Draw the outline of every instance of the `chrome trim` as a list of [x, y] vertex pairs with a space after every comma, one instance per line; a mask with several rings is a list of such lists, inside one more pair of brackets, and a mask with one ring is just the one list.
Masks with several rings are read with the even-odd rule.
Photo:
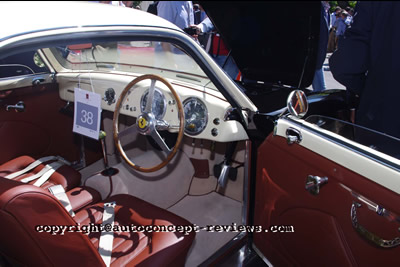
[[7, 105], [6, 107], [6, 111], [11, 111], [9, 110], [13, 109], [17, 112], [24, 112], [25, 110], [25, 105], [23, 101], [20, 101], [14, 105]]
[[263, 254], [256, 246], [253, 242], [252, 244], [252, 247], [254, 250], [260, 257], [268, 266], [273, 267], [273, 265]]
[[390, 240], [386, 240], [371, 232], [358, 223], [357, 214], [357, 208], [361, 207], [362, 205], [361, 204], [354, 201], [352, 204], [351, 209], [351, 213], [350, 213], [352, 225], [355, 230], [365, 239], [377, 246], [383, 248], [391, 248], [396, 247], [400, 245], [400, 237], [396, 237]]
[[348, 143], [344, 141], [327, 134], [318, 131], [298, 121], [296, 121], [288, 117], [284, 118], [280, 118], [283, 120], [286, 120], [294, 124], [319, 136], [319, 137], [326, 138], [333, 142], [334, 143], [352, 151], [353, 152], [372, 160], [376, 162], [392, 169], [398, 172], [400, 172], [400, 165], [396, 164], [377, 155], [367, 151], [361, 148]]
[[[14, 80], [24, 78], [29, 79], [31, 78], [32, 80], [38, 76], [48, 75], [49, 77], [51, 74], [52, 73], [43, 72], [39, 72], [41, 73], [36, 73], [23, 75], [15, 76], [0, 78], [0, 81]], [[44, 82], [48, 81], [46, 77]]]
[[391, 222], [394, 221], [400, 223], [400, 216], [390, 211], [369, 199], [359, 194], [351, 189], [345, 185], [341, 183], [338, 184], [353, 195], [352, 196], [362, 203], [365, 204], [368, 209], [376, 213], [380, 216], [382, 216]]

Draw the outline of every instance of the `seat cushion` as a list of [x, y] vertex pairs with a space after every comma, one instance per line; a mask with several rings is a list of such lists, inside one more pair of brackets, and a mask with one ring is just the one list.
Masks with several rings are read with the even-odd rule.
[[66, 193], [67, 196], [69, 200], [73, 211], [76, 212], [90, 205], [92, 205], [101, 201], [101, 196], [99, 192], [92, 188], [84, 186], [79, 186], [75, 188], [74, 188], [67, 192]]
[[[63, 165], [55, 171], [45, 183], [41, 187], [45, 189], [51, 186], [59, 184], [63, 186], [66, 191], [70, 190], [74, 188], [80, 184], [81, 178], [81, 174], [77, 171], [71, 167], [67, 165]], [[4, 177], [10, 174], [23, 169], [36, 160], [29, 156], [21, 156], [5, 163], [0, 166], [0, 177]], [[37, 173], [44, 168], [45, 165], [51, 163], [50, 161], [40, 165], [24, 174], [17, 177], [13, 179], [19, 181], [29, 176], [33, 175]], [[29, 184], [33, 184], [36, 180], [29, 182]]]
[[[125, 226], [125, 230], [131, 230], [130, 226], [133, 225], [137, 227], [137, 232], [114, 232], [114, 236], [111, 266], [183, 266], [185, 261], [186, 256], [195, 236], [194, 230], [188, 233], [174, 232], [163, 232], [149, 231], [145, 232], [146, 226], [150, 226], [155, 230], [158, 225], [162, 230], [169, 226], [180, 226], [189, 228], [192, 225], [186, 220], [168, 211], [155, 206], [149, 203], [129, 195], [116, 195], [97, 204], [90, 206], [75, 214], [74, 220], [82, 225], [97, 224], [102, 224], [103, 209], [104, 203], [114, 201], [116, 201], [114, 225]], [[96, 250], [98, 248], [101, 232], [93, 232], [88, 235]]]
[[4, 255], [12, 264], [12, 266], [58, 266], [62, 267], [73, 266], [102, 266], [103, 262], [97, 251], [93, 246], [88, 237], [80, 232], [68, 232], [64, 234], [54, 234], [47, 232], [43, 227], [40, 231], [37, 226], [45, 227], [74, 226], [76, 223], [58, 200], [46, 190], [35, 186], [8, 179], [0, 179], [0, 220], [1, 224], [0, 231], [0, 254]]

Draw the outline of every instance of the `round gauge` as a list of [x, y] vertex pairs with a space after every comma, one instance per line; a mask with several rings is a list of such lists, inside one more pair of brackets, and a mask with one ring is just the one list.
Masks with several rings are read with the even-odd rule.
[[[152, 112], [154, 115], [156, 119], [161, 120], [165, 114], [166, 110], [166, 100], [163, 94], [160, 90], [156, 89], [155, 88], [152, 106]], [[141, 99], [141, 112], [144, 112], [147, 102], [149, 91], [148, 89], [142, 96]]]
[[206, 127], [208, 119], [208, 114], [207, 109], [204, 103], [200, 99], [193, 97], [186, 99], [183, 103], [185, 118], [185, 133], [192, 135], [197, 135], [201, 133]]

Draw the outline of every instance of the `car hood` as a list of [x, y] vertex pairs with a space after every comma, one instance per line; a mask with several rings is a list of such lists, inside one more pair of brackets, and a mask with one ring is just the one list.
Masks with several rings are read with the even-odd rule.
[[245, 78], [271, 84], [281, 84], [301, 88], [305, 88], [311, 85], [315, 71], [318, 46], [321, 10], [321, 5], [320, 1], [310, 2], [241, 2], [236, 1], [224, 2], [205, 1], [200, 3], [227, 45], [231, 49], [231, 53], [242, 74]]

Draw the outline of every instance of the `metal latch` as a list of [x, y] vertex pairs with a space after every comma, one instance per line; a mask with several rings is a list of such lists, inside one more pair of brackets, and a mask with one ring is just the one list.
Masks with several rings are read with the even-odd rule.
[[291, 127], [286, 130], [287, 143], [290, 145], [294, 143], [295, 143], [299, 144], [302, 140], [302, 136], [300, 131], [294, 128]]

